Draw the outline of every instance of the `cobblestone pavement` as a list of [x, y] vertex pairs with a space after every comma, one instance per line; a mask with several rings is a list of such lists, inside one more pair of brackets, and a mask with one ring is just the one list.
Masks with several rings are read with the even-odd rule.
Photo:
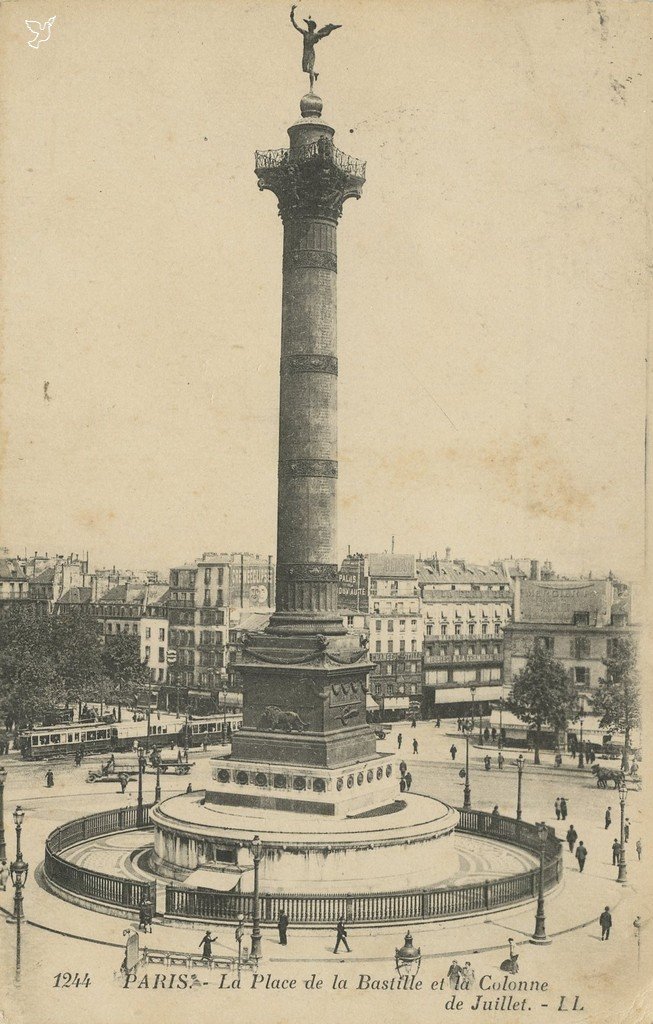
[[[299, 989], [265, 988], [265, 1019], [301, 1020], [306, 1016], [306, 1005], [336, 1021], [369, 1013], [388, 1021], [405, 1021], [406, 1013], [445, 1016], [445, 1001], [452, 997], [443, 980], [452, 957], [473, 962], [477, 980], [475, 992], [456, 994], [463, 1005], [452, 1015], [459, 1021], [477, 1020], [474, 1004], [483, 977], [481, 999], [507, 998], [506, 992], [484, 988], [505, 981], [499, 965], [507, 955], [507, 937], [515, 938], [522, 968], [517, 979], [549, 988], [510, 997], [528, 1000], [528, 1008], [477, 1006], [490, 1012], [485, 1020], [559, 1020], [560, 1007], [571, 1012], [575, 993], [581, 996], [572, 1020], [615, 1019], [650, 1023], [651, 1013], [633, 1001], [635, 991], [647, 991], [641, 979], [651, 977], [645, 931], [639, 975], [633, 919], [651, 899], [650, 884], [633, 846], [640, 833], [643, 798], [638, 792], [627, 795], [632, 838], [628, 846], [628, 885], [617, 885], [609, 847], [618, 831], [619, 803], [615, 791], [598, 791], [587, 771], [526, 766], [523, 779], [523, 819], [544, 820], [560, 829], [573, 822], [590, 853], [583, 875], [566, 849], [564, 883], [546, 899], [547, 930], [553, 944], [539, 948], [529, 943], [536, 908], [531, 904], [482, 917], [410, 928], [422, 952], [421, 987], [408, 993], [374, 987], [397, 977], [393, 951], [403, 944], [405, 929], [389, 926], [350, 930], [351, 954], [333, 954], [333, 932], [290, 927], [288, 946], [280, 946], [275, 930], [264, 929], [261, 981], [243, 973], [240, 989], [225, 988], [234, 979], [199, 969], [198, 984], [180, 980], [183, 969], [150, 968], [147, 988], [123, 987], [118, 972], [128, 920], [85, 910], [59, 900], [38, 884], [45, 837], [57, 824], [83, 814], [136, 802], [134, 783], [122, 797], [118, 786], [85, 783], [88, 767], [54, 762], [55, 788], [47, 791], [44, 782], [47, 765], [23, 763], [14, 753], [4, 762], [8, 770], [5, 797], [8, 854], [14, 851], [11, 811], [18, 802], [26, 809], [22, 848], [31, 868], [25, 893], [26, 922], [21, 930], [21, 976], [18, 990], [14, 980], [15, 926], [5, 926], [1, 944], [2, 986], [0, 1006], [14, 1005], [18, 1012], [7, 1021], [65, 1021], [72, 1011], [92, 1024], [114, 1017], [119, 1023], [153, 1011], [197, 1013], [204, 1000], [219, 995], [221, 1012], [246, 1013], [260, 1020], [260, 993], [265, 986], [294, 980]], [[465, 746], [460, 739], [455, 764], [448, 753], [453, 737], [430, 723], [419, 723], [417, 729], [395, 727], [379, 750], [395, 752], [397, 730], [403, 733], [402, 755], [411, 769], [414, 790], [461, 805], [463, 781], [458, 775]], [[514, 815], [517, 777], [509, 752], [504, 772], [482, 770], [483, 749], [470, 750], [471, 805], [489, 811], [497, 803], [502, 813]], [[152, 948], [197, 951], [204, 928], [155, 926], [147, 941]], [[199, 752], [191, 776], [193, 789], [203, 788], [210, 776], [210, 756]], [[216, 926], [214, 952], [236, 952], [232, 927]], [[597, 917], [606, 904], [611, 906], [615, 925], [609, 942], [601, 943]], [[556, 823], [553, 805], [556, 796], [566, 796], [570, 814], [566, 823]], [[186, 790], [187, 779], [163, 776], [163, 796]], [[110, 1014], [97, 989], [109, 982], [115, 995]], [[8, 914], [12, 893], [0, 893], [0, 912]], [[614, 825], [605, 831], [604, 811], [611, 805]], [[106, 848], [114, 859], [125, 855], [119, 843]], [[146, 777], [145, 799], [153, 797], [154, 778]], [[83, 982], [88, 973], [89, 987], [75, 987], [75, 972]], [[418, 739], [419, 754], [410, 753], [412, 738]], [[63, 972], [70, 972], [74, 979], [67, 988]], [[156, 971], [167, 979], [154, 985]], [[348, 997], [355, 989], [358, 999], [353, 1005]], [[305, 988], [314, 973], [314, 988]]]

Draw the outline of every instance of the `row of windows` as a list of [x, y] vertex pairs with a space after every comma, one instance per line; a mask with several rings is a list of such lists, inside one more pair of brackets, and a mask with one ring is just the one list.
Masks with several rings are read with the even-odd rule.
[[[417, 652], [417, 640], [414, 639], [410, 641], [410, 650], [413, 654]], [[394, 644], [393, 640], [387, 640], [387, 653], [394, 653]], [[382, 642], [378, 639], [375, 643], [375, 653], [382, 653]], [[399, 653], [406, 653], [406, 641], [402, 640], [399, 643]]]
[[[387, 619], [387, 632], [394, 632], [394, 619]], [[375, 622], [375, 627], [376, 631], [381, 631], [384, 620], [378, 618]], [[406, 619], [399, 619], [399, 631], [406, 631]], [[414, 632], [417, 628], [417, 619], [413, 617], [410, 621], [410, 629]]]
[[[373, 684], [372, 691], [374, 696], [380, 696], [384, 695], [390, 697], [394, 696], [394, 684], [376, 682]], [[397, 687], [397, 695], [402, 696], [406, 695], [406, 686], [400, 683]], [[410, 695], [416, 695], [417, 691], [417, 686], [414, 684], [410, 684], [409, 689]]]
[[[467, 635], [473, 637], [478, 635], [483, 636], [487, 636], [491, 635], [489, 622], [481, 622], [479, 635], [476, 622], [469, 622], [467, 628]], [[462, 622], [455, 622], [453, 636], [460, 636], [464, 635], [463, 626]], [[445, 638], [451, 635], [448, 624], [443, 623], [440, 627], [440, 637]], [[499, 637], [502, 635], [502, 624], [498, 622], [494, 624], [493, 631], [494, 636]], [[431, 636], [435, 635], [435, 628], [433, 623], [427, 623], [426, 628], [426, 635]]]
[[407, 670], [405, 662], [389, 662], [385, 663], [376, 663], [373, 668], [373, 673], [377, 675], [383, 673], [387, 675], [391, 675], [395, 674], [400, 675], [408, 672], [415, 674], [419, 671], [419, 664], [416, 662], [410, 662]]
[[[158, 631], [158, 638], [161, 642], [165, 641], [165, 628], [161, 627]], [[151, 637], [152, 631], [150, 627], [146, 627], [145, 632], [145, 639], [150, 639]]]
[[[160, 663], [165, 662], [165, 647], [158, 647], [158, 660]], [[145, 648], [145, 656], [146, 660], [149, 660], [151, 655], [151, 648], [148, 644]]]
[[491, 650], [489, 646], [481, 645], [478, 651], [473, 647], [468, 647], [464, 653], [460, 647], [455, 647], [452, 652], [445, 647], [428, 651], [427, 656], [433, 660], [448, 661], [474, 660], [487, 657], [498, 658], [501, 656], [501, 649], [499, 645], [493, 645]]
[[[138, 623], [123, 623], [121, 629], [121, 623], [115, 623], [115, 634], [127, 633], [138, 634]], [[114, 633], [114, 624], [108, 621], [105, 625], [105, 633], [109, 635]]]

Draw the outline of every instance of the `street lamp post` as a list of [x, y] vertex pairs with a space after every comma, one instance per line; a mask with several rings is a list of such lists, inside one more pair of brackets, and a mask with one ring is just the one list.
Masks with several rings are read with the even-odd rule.
[[137, 807], [137, 823], [141, 826], [143, 817], [143, 774], [146, 761], [143, 748], [140, 745], [137, 749], [138, 757], [138, 784]]
[[252, 957], [258, 960], [261, 956], [260, 902], [259, 893], [259, 867], [262, 856], [263, 845], [259, 836], [255, 835], [250, 845], [250, 849], [253, 855], [254, 869], [253, 917], [252, 938]]
[[225, 681], [222, 689], [223, 699], [223, 741], [225, 745], [227, 741], [227, 685]]
[[578, 763], [578, 768], [583, 768], [584, 766], [583, 732], [583, 724], [585, 712], [582, 700], [579, 712], [580, 728], [580, 743]]
[[238, 948], [238, 957], [237, 966], [238, 976], [240, 976], [242, 956], [242, 942], [244, 935], [244, 929], [243, 924], [244, 918], [242, 914], [238, 916], [238, 923], [235, 932], [235, 936]]
[[472, 702], [472, 711], [471, 732], [473, 733], [475, 721], [475, 698], [476, 686], [470, 686], [470, 690]]
[[0, 862], [6, 861], [6, 846], [4, 824], [4, 786], [7, 774], [5, 767], [0, 765]]
[[467, 809], [471, 808], [471, 792], [469, 782], [469, 732], [467, 729], [465, 732], [466, 751], [465, 762], [465, 775], [464, 798], [463, 807]]
[[538, 898], [534, 933], [530, 941], [533, 943], [542, 945], [551, 943], [551, 940], [547, 938], [545, 923], [544, 892], [544, 857], [548, 831], [546, 824], [540, 821], [537, 825], [538, 837], [540, 841], [540, 858], [539, 871]]
[[522, 805], [521, 801], [522, 793], [522, 775], [525, 761], [522, 753], [517, 759], [518, 778], [517, 797], [517, 802], [516, 817], [517, 821], [521, 821], [522, 817]]
[[155, 797], [155, 803], [159, 803], [161, 799], [160, 769], [161, 762], [159, 758], [156, 765], [156, 774]]
[[23, 902], [23, 890], [25, 886], [29, 868], [29, 864], [23, 860], [21, 848], [21, 832], [25, 814], [21, 806], [17, 806], [13, 814], [16, 832], [16, 858], [10, 865], [10, 875], [14, 888], [14, 910], [13, 917], [7, 917], [7, 923], [16, 923], [16, 959], [15, 964], [17, 982], [20, 978], [21, 958], [21, 924], [24, 919]]
[[415, 977], [419, 971], [421, 960], [421, 948], [413, 946], [412, 936], [409, 930], [406, 932], [404, 946], [395, 950], [395, 961], [398, 974], [402, 977]]
[[499, 726], [498, 747], [499, 751], [503, 749], [503, 710], [504, 700], [502, 695], [499, 699]]
[[624, 884], [627, 880], [627, 871], [625, 845], [625, 810], [627, 794], [627, 786], [625, 778], [622, 779], [618, 786], [620, 805], [620, 844], [617, 882]]

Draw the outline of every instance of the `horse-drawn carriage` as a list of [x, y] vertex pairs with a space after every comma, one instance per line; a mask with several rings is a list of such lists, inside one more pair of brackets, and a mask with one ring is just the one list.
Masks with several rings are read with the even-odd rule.
[[607, 789], [610, 781], [616, 790], [624, 781], [628, 787], [637, 790], [641, 789], [641, 778], [636, 771], [628, 773], [621, 769], [607, 768], [600, 765], [593, 765], [591, 769], [596, 778], [596, 783], [598, 788]]

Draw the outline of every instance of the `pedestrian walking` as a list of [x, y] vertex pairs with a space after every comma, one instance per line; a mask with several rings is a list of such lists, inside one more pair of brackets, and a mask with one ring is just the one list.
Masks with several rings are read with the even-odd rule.
[[503, 770], [505, 759], [502, 753], [500, 751], [497, 758], [499, 770]]
[[210, 960], [212, 956], [212, 943], [218, 939], [212, 936], [209, 930], [207, 930], [199, 945], [202, 950], [202, 958], [206, 960]]
[[415, 755], [417, 755], [419, 751], [417, 739], [413, 739], [412, 743], [413, 753]]
[[554, 803], [554, 807], [557, 820], [561, 820], [561, 802], [560, 797], [557, 797]]
[[[460, 732], [461, 730], [462, 722], [461, 718], [457, 718], [457, 731]], [[457, 964], [455, 960], [454, 963], [457, 967]]]
[[52, 788], [54, 784], [54, 776], [51, 769], [46, 772], [46, 784], [47, 788]]
[[398, 749], [401, 749], [402, 741], [402, 734], [398, 732], [397, 737], [397, 745]]
[[569, 846], [569, 850], [572, 854], [574, 851], [574, 846], [578, 837], [578, 835], [575, 829], [573, 824], [571, 824], [566, 834], [566, 839]]
[[187, 786], [186, 793], [188, 794], [192, 793], [192, 784], [190, 781]]
[[411, 728], [416, 728], [416, 719], [413, 715], [413, 717], [411, 721]]
[[452, 760], [453, 761], [455, 761], [457, 750], [455, 744], [452, 744], [450, 748], [450, 752]]
[[402, 760], [400, 763], [399, 768], [401, 776], [405, 776], [407, 770], [407, 766], [406, 762]]
[[139, 904], [139, 929], [141, 929], [147, 933], [149, 928], [151, 932], [151, 900], [150, 902], [145, 894], [144, 894]]
[[281, 945], [287, 945], [287, 933], [289, 922], [288, 916], [283, 908], [279, 912], [278, 924], [279, 940]]
[[612, 919], [609, 906], [605, 906], [604, 910], [600, 916], [599, 921], [601, 928], [601, 940], [606, 942], [609, 938], [610, 932], [612, 925]]
[[400, 779], [399, 786], [400, 784], [400, 791], [401, 793], [405, 792], [407, 787], [406, 780], [405, 776], [403, 774]]
[[587, 849], [584, 845], [583, 841], [580, 841], [575, 855], [579, 865], [579, 872], [582, 873], [584, 869], [584, 866], [588, 853]]
[[337, 937], [335, 946], [333, 952], [337, 953], [341, 943], [343, 944], [347, 952], [351, 952], [350, 948], [347, 941], [347, 933], [345, 925], [344, 916], [341, 916], [338, 921], [336, 927]]
[[500, 816], [498, 805], [494, 805], [493, 809], [491, 813], [491, 817], [494, 819], [498, 819]]
[[412, 783], [412, 774], [408, 771], [407, 770], [405, 777], [406, 791], [410, 791], [410, 790]]
[[555, 755], [554, 761], [557, 768], [560, 768], [562, 765], [562, 756], [560, 752], [558, 751]]
[[608, 830], [612, 821], [611, 811], [611, 807], [609, 805], [605, 812], [605, 830]]
[[437, 717], [436, 722], [436, 728], [438, 728], [439, 729], [441, 725], [441, 721], [440, 717]]
[[619, 839], [615, 838], [612, 845], [612, 865], [617, 867], [619, 860], [620, 848], [620, 844]]
[[0, 890], [5, 892], [8, 878], [9, 878], [9, 869], [6, 860], [3, 860], [0, 864]]
[[466, 961], [463, 967], [461, 975], [462, 985], [467, 991], [471, 990], [474, 986], [475, 980], [475, 973], [469, 961]]
[[640, 837], [636, 842], [636, 849], [638, 860], [640, 860], [641, 862], [642, 846], [642, 841]]
[[121, 789], [121, 794], [125, 795], [124, 794], [126, 790], [129, 781], [128, 776], [124, 773], [119, 773], [118, 779]]
[[450, 987], [453, 991], [458, 989], [459, 980], [463, 969], [454, 958], [449, 968], [447, 975]]
[[490, 732], [488, 728], [489, 727], [485, 727], [483, 734], [484, 741], [487, 743], [489, 741], [490, 737]]
[[181, 749], [179, 749], [177, 755], [177, 763], [180, 764], [182, 763], [182, 753]]
[[496, 727], [492, 727], [491, 734], [493, 744], [496, 740], [497, 736], [497, 732]]
[[630, 820], [626, 819], [624, 826], [624, 841], [626, 844], [629, 840], [630, 828]]
[[560, 808], [561, 816], [562, 820], [566, 820], [568, 814], [568, 810], [566, 798], [560, 798]]
[[485, 755], [484, 760], [485, 771], [490, 771], [491, 765], [491, 760], [490, 755]]

